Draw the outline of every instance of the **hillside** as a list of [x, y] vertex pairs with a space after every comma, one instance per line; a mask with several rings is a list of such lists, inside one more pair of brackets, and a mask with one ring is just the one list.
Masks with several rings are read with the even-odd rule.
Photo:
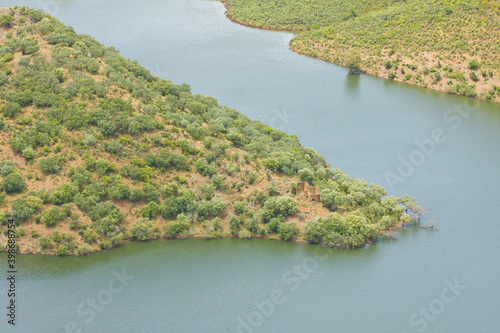
[[294, 51], [345, 66], [349, 63], [349, 54], [358, 54], [360, 59], [359, 68], [366, 73], [441, 91], [500, 102], [500, 1], [430, 0], [389, 1], [373, 2], [358, 0], [347, 2], [339, 0], [332, 1], [320, 0], [293, 1], [277, 0], [226, 0], [227, 16], [236, 22], [269, 29], [302, 30], [290, 43], [290, 48]]
[[[105, 47], [89, 36], [76, 34], [74, 30], [41, 11], [15, 7], [2, 9], [0, 13], [0, 166], [1, 185], [0, 199], [1, 247], [5, 248], [8, 236], [7, 217], [16, 218], [18, 250], [22, 252], [65, 255], [72, 254], [82, 255], [115, 246], [128, 239], [140, 240], [197, 236], [208, 239], [234, 235], [241, 238], [264, 237], [288, 240], [303, 240], [329, 247], [355, 248], [373, 240], [386, 230], [403, 222], [416, 221], [422, 211], [413, 198], [388, 196], [382, 187], [349, 177], [338, 169], [334, 169], [313, 149], [302, 146], [296, 137], [249, 119], [238, 111], [219, 105], [215, 98], [192, 94], [188, 84], [179, 85], [158, 78], [135, 62], [124, 58], [112, 47]], [[411, 216], [403, 212], [408, 209], [413, 209]]]

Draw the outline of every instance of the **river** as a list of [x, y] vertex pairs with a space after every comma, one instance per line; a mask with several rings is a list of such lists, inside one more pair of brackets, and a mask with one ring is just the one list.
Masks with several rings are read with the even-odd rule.
[[[444, 332], [497, 332], [500, 303], [500, 227], [498, 222], [500, 185], [500, 105], [437, 92], [369, 76], [348, 76], [344, 68], [294, 53], [286, 47], [293, 34], [254, 29], [233, 24], [224, 15], [224, 6], [217, 1], [187, 0], [85, 0], [26, 0], [23, 4], [36, 8], [43, 8], [80, 33], [91, 35], [106, 46], [115, 46], [124, 56], [136, 60], [161, 78], [191, 85], [193, 92], [213, 96], [222, 104], [232, 107], [255, 119], [298, 136], [302, 143], [317, 150], [332, 164], [350, 175], [386, 186], [390, 195], [413, 194], [427, 210], [426, 218], [437, 222], [438, 232], [411, 228], [404, 230], [397, 241], [384, 240], [362, 249], [347, 251], [326, 250], [310, 245], [276, 241], [227, 239], [216, 241], [189, 240], [130, 243], [113, 250], [85, 257], [51, 257], [27, 255], [18, 257], [19, 274], [18, 321], [15, 329], [8, 327], [4, 314], [0, 324], [0, 332], [371, 332], [379, 333]], [[0, 286], [0, 308], [7, 308], [6, 281], [3, 277]], [[19, 1], [3, 0], [2, 6], [11, 6]], [[0, 260], [7, 264], [3, 253]]]

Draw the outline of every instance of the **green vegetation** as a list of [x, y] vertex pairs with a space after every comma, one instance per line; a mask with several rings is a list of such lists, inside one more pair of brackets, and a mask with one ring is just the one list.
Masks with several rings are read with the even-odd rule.
[[[20, 233], [19, 246], [25, 250], [63, 255], [72, 254], [82, 255], [114, 246], [127, 239], [145, 240], [163, 237], [175, 239], [197, 234], [208, 240], [233, 235], [241, 238], [268, 237], [286, 240], [303, 239], [326, 246], [357, 247], [371, 241], [401, 220], [407, 221], [404, 209], [417, 210], [413, 199], [388, 197], [382, 187], [349, 177], [338, 169], [334, 169], [313, 149], [302, 146], [296, 137], [249, 119], [238, 111], [221, 105], [213, 98], [191, 93], [188, 84], [179, 85], [155, 77], [137, 63], [124, 58], [112, 47], [106, 48], [87, 35], [79, 35], [49, 15], [22, 7], [11, 10], [13, 19], [0, 38], [0, 73], [5, 73], [0, 90], [0, 107], [2, 111], [0, 141], [2, 145], [0, 156], [0, 221], [4, 229], [8, 215], [15, 216], [26, 232]], [[323, 203], [310, 201], [304, 193], [294, 193], [300, 180], [320, 188]], [[308, 221], [306, 215], [311, 213], [328, 217]], [[359, 60], [359, 54], [355, 54], [353, 69]], [[0, 242], [6, 242], [5, 231]]]
[[[500, 4], [498, 0], [409, 0], [405, 1], [393, 0], [377, 1], [355, 0], [348, 3], [338, 0], [290, 0], [223, 0], [227, 7], [227, 16], [234, 21], [248, 25], [273, 29], [302, 30], [291, 42], [290, 46], [295, 51], [348, 67], [353, 73], [353, 54], [360, 54], [359, 68], [367, 73], [447, 92], [499, 102], [500, 94], [494, 87], [500, 86]], [[449, 80], [440, 80], [444, 69]]]

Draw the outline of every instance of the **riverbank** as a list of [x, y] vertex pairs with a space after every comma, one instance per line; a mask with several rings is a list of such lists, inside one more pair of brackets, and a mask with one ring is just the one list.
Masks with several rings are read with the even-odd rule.
[[[426, 0], [414, 0], [407, 3], [390, 2], [383, 4], [377, 9], [364, 7], [362, 3], [354, 3], [350, 12], [341, 3], [320, 1], [313, 4], [306, 3], [302, 4], [279, 1], [273, 6], [266, 0], [255, 0], [244, 2], [237, 0], [223, 0], [226, 11], [226, 17], [235, 23], [257, 28], [293, 32], [297, 34], [290, 42], [289, 48], [295, 52], [346, 67], [348, 53], [352, 50], [360, 55], [361, 61], [359, 65], [362, 72], [375, 76], [451, 94], [455, 94], [498, 103], [500, 99], [500, 58], [490, 50], [498, 47], [500, 24], [497, 13], [500, 9], [486, 6], [482, 3], [479, 12], [475, 10], [475, 3], [458, 3], [447, 7], [443, 4], [445, 13], [435, 12], [435, 6]], [[333, 15], [329, 21], [322, 18], [315, 19], [318, 10], [331, 11], [340, 11], [338, 16]], [[457, 41], [457, 36], [469, 35], [466, 43]], [[300, 6], [304, 19], [297, 14], [296, 6]], [[484, 29], [488, 32], [480, 34], [477, 28]], [[434, 18], [431, 25], [427, 23], [430, 17]], [[419, 16], [413, 14], [421, 11], [425, 13]], [[407, 21], [414, 24], [410, 26], [403, 23]], [[291, 25], [287, 22], [303, 22]]]
[[220, 105], [215, 98], [192, 93], [188, 84], [178, 85], [155, 76], [137, 63], [124, 58], [114, 48], [106, 48], [88, 35], [79, 35], [48, 14], [24, 7], [3, 8], [4, 25], [0, 29], [0, 105], [4, 116], [0, 124], [0, 173], [2, 180], [0, 194], [0, 244], [6, 244], [13, 234], [9, 227], [16, 226], [17, 244], [21, 252], [83, 255], [120, 244], [125, 239], [144, 240], [163, 237], [173, 238], [179, 235], [209, 235], [210, 239], [232, 234], [244, 239], [260, 236], [287, 240], [302, 238], [313, 243], [323, 243], [330, 247], [355, 248], [362, 246], [388, 227], [396, 223], [404, 209], [417, 205], [409, 196], [389, 196], [383, 187], [349, 176], [331, 165], [317, 152], [301, 144], [297, 137], [250, 119], [236, 110]]
[[[143, 241], [153, 241], [162, 239], [175, 240], [181, 240], [191, 238], [198, 238], [209, 241], [210, 240], [217, 240], [225, 238], [242, 238], [237, 235], [225, 234], [215, 238], [207, 234], [193, 234], [191, 235], [181, 235], [174, 237], [159, 236], [150, 238]], [[121, 240], [117, 245], [104, 248], [94, 247], [88, 252], [78, 254], [72, 253], [64, 254], [63, 256], [78, 256], [87, 255], [104, 251], [111, 250], [118, 247], [123, 244], [130, 242], [137, 242], [140, 240], [130, 238]], [[30, 249], [15, 252], [18, 254], [46, 255], [55, 256], [61, 256], [54, 251], [46, 251], [39, 249]], [[388, 228], [375, 238], [370, 240], [363, 244], [363, 246], [371, 244], [381, 237], [383, 237], [386, 232], [395, 231], [404, 227], [402, 222], [398, 221], [396, 224]], [[266, 239], [278, 241], [284, 241], [277, 236], [267, 236], [251, 235], [250, 238], [245, 238], [242, 240], [261, 239]], [[319, 246], [317, 244], [313, 244], [302, 238], [295, 238], [286, 241], [287, 242], [307, 244]], [[8, 248], [3, 247], [1, 252], [8, 252]], [[393, 240], [394, 236], [387, 236]]]

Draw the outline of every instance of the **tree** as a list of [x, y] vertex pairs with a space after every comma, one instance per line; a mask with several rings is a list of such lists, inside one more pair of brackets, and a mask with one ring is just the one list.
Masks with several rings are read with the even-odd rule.
[[146, 205], [141, 208], [141, 212], [144, 218], [151, 218], [155, 216], [159, 209], [160, 208], [159, 205], [152, 201], [153, 202], [150, 202]]
[[343, 195], [339, 192], [335, 190], [328, 189], [324, 189], [320, 194], [320, 199], [324, 206], [330, 209], [331, 210], [336, 210], [342, 203], [342, 199]]
[[245, 209], [245, 203], [241, 202], [235, 202], [233, 205], [233, 210], [236, 215], [240, 215], [244, 213]]
[[57, 250], [56, 253], [56, 255], [61, 256], [66, 256], [68, 253], [68, 249], [66, 245], [60, 245]]
[[26, 185], [22, 177], [19, 173], [11, 173], [6, 176], [3, 180], [2, 184], [3, 188], [6, 193], [13, 193], [22, 191], [26, 186]]
[[11, 15], [7, 14], [2, 14], [0, 17], [0, 25], [4, 26], [5, 27], [9, 27], [11, 23], [14, 19]]
[[361, 57], [359, 51], [352, 49], [347, 53], [345, 60], [346, 67], [349, 69], [349, 74], [355, 74], [359, 72], [360, 71]]
[[326, 230], [325, 224], [327, 220], [326, 218], [319, 218], [308, 221], [305, 226], [305, 236], [306, 240], [310, 243], [318, 243], [322, 241], [324, 237], [327, 233], [327, 228]]
[[51, 241], [51, 240], [48, 236], [44, 236], [39, 238], [39, 244], [42, 249], [46, 249], [52, 246]]
[[52, 227], [56, 225], [59, 220], [61, 219], [60, 212], [58, 207], [53, 207], [49, 209], [44, 211], [43, 211], [41, 219], [44, 224], [48, 227]]
[[469, 69], [474, 70], [478, 69], [480, 65], [478, 60], [476, 59], [471, 59], [469, 62]]
[[4, 177], [13, 172], [15, 166], [13, 162], [9, 161], [3, 161], [1, 162], [0, 163], [0, 174], [3, 178]]
[[22, 152], [22, 155], [25, 159], [30, 160], [34, 158], [35, 156], [35, 151], [31, 146], [27, 146]]
[[65, 163], [64, 159], [59, 156], [50, 156], [45, 158], [41, 158], [38, 162], [40, 171], [45, 174], [51, 174], [51, 173], [55, 174], [59, 172], [62, 168], [63, 164]]
[[30, 208], [27, 203], [27, 200], [23, 198], [18, 198], [12, 202], [11, 207], [12, 211], [12, 215], [19, 221], [23, 221], [27, 219], [34, 213], [34, 209]]
[[185, 222], [181, 221], [175, 221], [177, 222], [172, 222], [164, 226], [164, 230], [166, 238], [174, 238], [178, 235], [182, 234], [183, 232], [187, 230], [188, 225]]
[[233, 215], [230, 219], [229, 223], [229, 227], [231, 232], [231, 234], [236, 235], [238, 231], [240, 225], [240, 221], [237, 217]]
[[291, 222], [289, 223], [281, 223], [278, 229], [278, 233], [280, 238], [283, 240], [287, 241], [291, 239], [296, 235], [298, 230], [297, 227], [297, 223], [295, 222]]
[[139, 240], [144, 241], [152, 237], [152, 224], [148, 219], [144, 218], [140, 218], [133, 223], [130, 228], [130, 232], [132, 233], [133, 237]]
[[2, 108], [2, 113], [7, 117], [13, 117], [22, 110], [19, 103], [15, 102], [7, 102]]
[[307, 182], [310, 184], [312, 184], [315, 178], [314, 173], [311, 169], [305, 168], [306, 169], [301, 169], [298, 173], [299, 176], [302, 181]]

